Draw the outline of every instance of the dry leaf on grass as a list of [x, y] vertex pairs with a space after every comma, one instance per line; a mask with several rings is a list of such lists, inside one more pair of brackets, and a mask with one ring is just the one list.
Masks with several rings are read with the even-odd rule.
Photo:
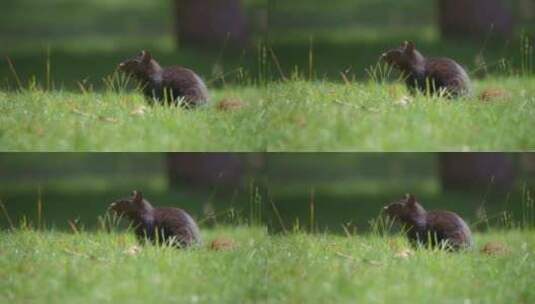
[[88, 113], [81, 111], [75, 107], [72, 107], [70, 111], [78, 115], [94, 119], [97, 119], [101, 121], [113, 123], [115, 123], [119, 121], [115, 118], [109, 117], [105, 117], [100, 115], [96, 115]]
[[413, 251], [409, 249], [405, 248], [396, 252], [394, 255], [397, 258], [401, 258], [405, 259], [408, 258], [413, 255]]
[[130, 112], [130, 115], [135, 115], [140, 116], [144, 115], [147, 109], [147, 107], [142, 105], [138, 107], [137, 107]]
[[404, 95], [399, 99], [395, 101], [395, 104], [402, 106], [406, 106], [413, 102], [412, 98], [406, 95]]
[[245, 103], [239, 99], [235, 98], [225, 98], [220, 101], [217, 105], [217, 110], [222, 111], [234, 111], [239, 110], [245, 107]]
[[479, 96], [480, 101], [487, 101], [485, 102], [501, 100], [502, 101], [508, 101], [511, 97], [509, 93], [503, 89], [497, 88], [490, 88], [492, 89], [487, 89], [482, 92]]
[[133, 256], [138, 255], [141, 251], [142, 250], [140, 246], [136, 245], [134, 245], [125, 250], [124, 253], [128, 255]]
[[500, 256], [507, 255], [511, 252], [510, 248], [505, 244], [501, 242], [495, 241], [490, 241], [492, 242], [488, 242], [480, 249], [481, 253], [488, 255], [496, 256]]
[[305, 117], [303, 116], [297, 116], [295, 117], [294, 118], [294, 123], [300, 127], [303, 127], [307, 125], [307, 121]]
[[236, 249], [239, 245], [232, 239], [224, 237], [221, 237], [214, 240], [210, 243], [210, 248], [211, 250], [220, 251], [227, 251]]
[[118, 119], [110, 117], [98, 116], [98, 119], [101, 121], [112, 123], [117, 123], [118, 121]]

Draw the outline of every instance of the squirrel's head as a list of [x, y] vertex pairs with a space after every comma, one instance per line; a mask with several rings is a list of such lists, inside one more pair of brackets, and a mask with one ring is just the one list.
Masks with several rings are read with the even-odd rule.
[[388, 64], [393, 66], [399, 69], [404, 70], [408, 69], [414, 66], [423, 61], [423, 56], [417, 51], [413, 42], [406, 41], [398, 48], [393, 49], [386, 52], [381, 55], [381, 59]]
[[410, 194], [406, 194], [405, 198], [398, 201], [393, 202], [388, 205], [384, 207], [384, 212], [389, 216], [393, 218], [398, 218], [402, 220], [412, 218], [415, 216], [421, 215], [425, 213], [424, 208], [419, 204], [414, 195]]
[[145, 72], [151, 68], [152, 64], [152, 55], [148, 51], [142, 50], [139, 54], [133, 57], [122, 62], [118, 66], [118, 70], [128, 73], [135, 74], [139, 74]]
[[119, 216], [123, 216], [134, 217], [139, 214], [143, 211], [146, 211], [152, 208], [150, 204], [145, 200], [144, 200], [141, 192], [137, 191], [133, 191], [132, 197], [128, 198], [120, 199], [110, 204], [109, 209], [115, 213]]

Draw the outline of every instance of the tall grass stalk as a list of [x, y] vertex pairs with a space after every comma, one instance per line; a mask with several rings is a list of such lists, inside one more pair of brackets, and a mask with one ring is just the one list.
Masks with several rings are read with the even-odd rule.
[[3, 202], [0, 199], [0, 208], [1, 208], [5, 218], [8, 223], [11, 230], [14, 230], [15, 228], [14, 224]]
[[521, 76], [527, 76], [532, 74], [535, 72], [534, 65], [534, 49], [533, 42], [527, 34], [522, 35], [520, 40], [521, 46], [520, 50], [521, 54]]
[[23, 90], [23, 86], [20, 78], [18, 74], [12, 61], [9, 56], [6, 56], [6, 60], [10, 69], [11, 72], [17, 84], [19, 90]]

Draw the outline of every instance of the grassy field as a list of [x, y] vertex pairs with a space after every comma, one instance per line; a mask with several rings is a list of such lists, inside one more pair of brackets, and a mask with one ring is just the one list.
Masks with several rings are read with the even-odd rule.
[[261, 136], [265, 124], [262, 117], [261, 104], [266, 101], [260, 90], [241, 88], [212, 93], [216, 99], [223, 95], [250, 101], [247, 107], [242, 110], [228, 113], [216, 110], [216, 104], [194, 111], [158, 106], [152, 107], [147, 104], [141, 95], [134, 94], [98, 93], [80, 94], [64, 92], [50, 93], [35, 91], [18, 94], [0, 94], [0, 106], [2, 110], [0, 147], [4, 150], [35, 151], [217, 151], [265, 150], [265, 137]]
[[[82, 303], [151, 302], [176, 303], [380, 303], [533, 303], [535, 299], [533, 284], [535, 268], [535, 233], [517, 230], [476, 234], [476, 250], [455, 254], [423, 249], [411, 250], [404, 239], [398, 236], [360, 235], [347, 236], [295, 233], [270, 237], [263, 228], [234, 227], [203, 231], [205, 245], [197, 249], [178, 251], [172, 248], [138, 247], [133, 235], [121, 233], [86, 232], [78, 233], [42, 232], [25, 229], [0, 232], [0, 303]], [[238, 245], [234, 250], [216, 251], [209, 249], [210, 240], [221, 237], [234, 239]], [[494, 256], [482, 254], [478, 250], [488, 241], [499, 242], [508, 248], [508, 252]]]
[[267, 113], [270, 123], [266, 132], [270, 151], [304, 150], [311, 151], [325, 151], [329, 150], [352, 151], [489, 151], [534, 150], [535, 142], [531, 137], [535, 122], [531, 117], [535, 114], [535, 78], [509, 78], [482, 81], [476, 82], [476, 91], [480, 92], [488, 88], [498, 88], [507, 92], [508, 96], [489, 102], [482, 102], [473, 97], [457, 102], [420, 96], [414, 98], [409, 96], [401, 85], [382, 85], [374, 82], [360, 83], [337, 84], [326, 82], [309, 82], [299, 81], [278, 85], [270, 91], [272, 94]]
[[[477, 41], [459, 42], [441, 40], [434, 21], [434, 6], [428, 1], [356, 1], [338, 0], [327, 5], [320, 1], [267, 2], [260, 0], [244, 1], [246, 14], [251, 21], [252, 47], [236, 53], [224, 46], [200, 50], [190, 46], [176, 45], [173, 28], [172, 1], [156, 2], [116, 0], [111, 1], [93, 0], [75, 3], [65, 0], [54, 0], [52, 5], [26, 0], [9, 0], [0, 15], [0, 35], [6, 43], [1, 53], [11, 59], [12, 67], [3, 57], [0, 67], [0, 151], [345, 151], [511, 151], [535, 149], [533, 136], [535, 103], [533, 45], [519, 40], [532, 32], [532, 21], [518, 15], [518, 26], [511, 42], [496, 39], [490, 35]], [[480, 102], [475, 97], [458, 103], [421, 97], [405, 99], [406, 91], [397, 83], [374, 81], [365, 70], [375, 65], [381, 53], [405, 40], [414, 40], [425, 55], [452, 57], [466, 67], [475, 80], [476, 94], [490, 88], [506, 91], [506, 96], [490, 102]], [[104, 81], [121, 61], [142, 49], [150, 50], [164, 66], [178, 64], [192, 68], [207, 81], [213, 96], [212, 105], [195, 111], [147, 106], [140, 94], [114, 90]], [[246, 106], [238, 111], [219, 112], [216, 105], [223, 98], [241, 99]], [[269, 28], [256, 22], [269, 13]]]
[[[457, 102], [420, 96], [415, 98], [409, 97], [404, 87], [398, 84], [382, 84], [375, 82], [334, 83], [327, 81], [305, 81], [297, 80], [270, 84], [266, 87], [260, 86], [227, 87], [213, 91], [214, 102], [210, 106], [193, 111], [159, 106], [148, 106], [141, 95], [127, 92], [120, 93], [110, 90], [102, 92], [78, 93], [62, 91], [27, 90], [21, 93], [9, 92], [0, 93], [0, 146], [2, 151], [450, 151], [502, 151], [535, 150], [535, 140], [532, 133], [535, 125], [535, 78], [510, 77], [476, 81], [476, 92], [496, 88], [505, 91], [506, 95], [490, 102], [479, 101], [476, 97]], [[241, 99], [246, 107], [230, 111], [218, 111], [217, 104], [223, 98]]]

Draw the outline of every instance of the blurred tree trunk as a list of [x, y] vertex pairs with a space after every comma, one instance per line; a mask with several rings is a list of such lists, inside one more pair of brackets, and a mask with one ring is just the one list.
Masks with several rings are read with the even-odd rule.
[[509, 190], [513, 184], [515, 176], [515, 172], [512, 159], [509, 155], [501, 153], [441, 153], [439, 156], [439, 172], [441, 180], [442, 188], [447, 191], [452, 190], [477, 190], [489, 188], [493, 190]]
[[506, 6], [502, 0], [438, 0], [438, 20], [442, 37], [447, 38], [467, 38], [480, 39], [485, 37], [490, 34], [493, 38], [497, 36], [504, 37], [511, 37], [513, 28], [513, 19], [511, 9]]
[[534, 18], [535, 16], [535, 1], [533, 0], [519, 0], [519, 13], [521, 17], [524, 21], [528, 21]]
[[241, 48], [246, 46], [248, 41], [248, 29], [241, 1], [239, 0], [175, 0], [176, 35], [180, 44], [184, 44], [203, 47], [213, 47], [220, 48], [225, 44], [232, 48]]
[[232, 192], [244, 186], [244, 178], [257, 174], [264, 166], [264, 158], [262, 154], [258, 153], [251, 154], [229, 153], [167, 153], [167, 168], [170, 187], [181, 186], [187, 186], [192, 188], [205, 190], [216, 188], [218, 192]]

